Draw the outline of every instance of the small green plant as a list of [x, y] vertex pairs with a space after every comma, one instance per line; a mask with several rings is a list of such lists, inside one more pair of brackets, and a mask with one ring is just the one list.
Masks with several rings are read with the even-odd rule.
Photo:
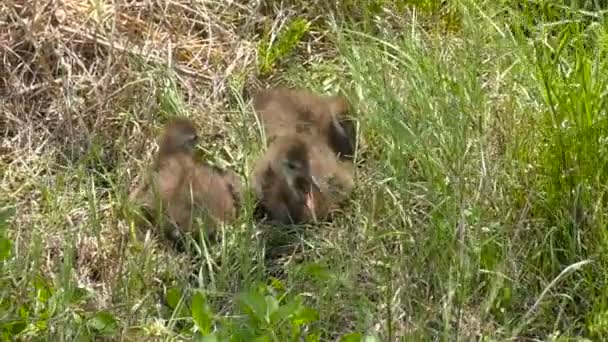
[[118, 328], [118, 322], [115, 316], [108, 312], [104, 311], [100, 311], [92, 315], [88, 321], [87, 320], [87, 325], [91, 330], [93, 332], [100, 335], [107, 335], [111, 336], [117, 332]]
[[[246, 335], [273, 341], [299, 341], [303, 333], [304, 326], [317, 320], [319, 315], [315, 310], [304, 305], [301, 296], [290, 297], [285, 294], [274, 295], [262, 289], [242, 293], [239, 297], [239, 304], [241, 309], [246, 315], [246, 329], [243, 331]], [[318, 340], [314, 333], [307, 336], [307, 340]]]
[[[280, 280], [272, 278], [270, 285], [264, 285], [254, 286], [239, 293], [234, 300], [235, 315], [219, 315], [215, 312], [207, 294], [199, 289], [190, 294], [177, 288], [169, 289], [166, 296], [167, 303], [173, 311], [171, 321], [186, 319], [179, 329], [172, 330], [186, 336], [193, 336], [196, 341], [302, 341], [320, 341], [321, 335], [314, 325], [319, 320], [319, 315], [316, 310], [304, 304], [303, 296], [291, 294], [285, 290], [285, 286]], [[344, 336], [345, 341], [360, 341], [355, 338], [361, 334], [353, 334]], [[112, 320], [103, 320], [108, 323], [102, 326], [111, 326]]]
[[214, 317], [213, 313], [203, 293], [201, 292], [196, 292], [192, 299], [191, 311], [192, 317], [197, 329], [204, 338], [215, 338], [215, 336], [212, 332], [213, 327]]
[[273, 32], [267, 32], [262, 40], [260, 41], [258, 49], [259, 58], [258, 67], [260, 74], [267, 75], [274, 69], [277, 63], [291, 53], [309, 30], [311, 24], [305, 19], [301, 18], [297, 18], [287, 24], [285, 28], [276, 34]]

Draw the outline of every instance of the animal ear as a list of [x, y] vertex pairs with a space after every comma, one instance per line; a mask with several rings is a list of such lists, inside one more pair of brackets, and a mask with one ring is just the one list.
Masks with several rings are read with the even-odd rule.
[[344, 158], [350, 158], [354, 155], [355, 129], [354, 120], [346, 118], [332, 118], [328, 132], [329, 143], [334, 151]]

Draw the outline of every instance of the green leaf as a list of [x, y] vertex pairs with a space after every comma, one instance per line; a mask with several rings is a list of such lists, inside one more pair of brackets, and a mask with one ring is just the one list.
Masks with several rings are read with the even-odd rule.
[[5, 330], [9, 335], [11, 337], [20, 333], [27, 327], [27, 325], [26, 321], [19, 320], [19, 321], [7, 323], [2, 326], [2, 330]]
[[206, 301], [204, 296], [201, 292], [197, 292], [193, 297], [192, 302], [192, 316], [197, 326], [204, 336], [211, 332], [213, 320], [213, 314], [209, 306]]
[[353, 332], [355, 333], [351, 333], [341, 336], [339, 342], [361, 342], [362, 340], [362, 335], [361, 333]]
[[19, 308], [18, 313], [19, 317], [25, 320], [28, 318], [29, 318], [29, 309], [27, 305], [25, 304], [24, 304]]
[[278, 310], [279, 306], [279, 301], [278, 303], [277, 299], [272, 296], [266, 296], [265, 299], [267, 311], [265, 314], [271, 315]]
[[319, 318], [317, 311], [311, 308], [304, 307], [292, 320], [292, 323], [296, 325], [301, 325], [313, 322], [318, 320]]
[[115, 317], [110, 313], [105, 311], [101, 311], [95, 314], [88, 322], [88, 326], [93, 329], [100, 333], [105, 335], [112, 334], [116, 333], [118, 329], [118, 323]]
[[239, 302], [242, 309], [251, 317], [260, 321], [265, 321], [266, 311], [267, 310], [266, 305], [267, 305], [264, 296], [256, 292], [250, 292], [246, 293], [242, 293], [239, 297]]
[[12, 246], [12, 242], [8, 239], [0, 236], [0, 261], [6, 260], [10, 255], [11, 253]]
[[256, 329], [249, 324], [247, 324], [240, 326], [228, 326], [227, 329], [223, 329], [220, 333], [220, 341], [229, 341], [233, 342], [242, 341], [252, 341], [256, 335], [254, 331]]
[[76, 287], [73, 292], [72, 295], [72, 299], [71, 297], [72, 302], [77, 303], [89, 298], [90, 297], [90, 293], [88, 289], [81, 287]]
[[303, 272], [308, 275], [318, 280], [326, 282], [332, 280], [336, 278], [334, 274], [325, 266], [321, 265], [317, 263], [309, 263], [303, 267]]
[[176, 287], [173, 287], [167, 290], [166, 299], [167, 303], [171, 309], [175, 309], [179, 303], [182, 297], [182, 294], [180, 289]]
[[286, 304], [281, 306], [279, 309], [272, 313], [270, 318], [271, 322], [277, 322], [286, 319], [290, 318], [299, 311], [301, 307], [301, 303], [297, 300], [289, 300]]

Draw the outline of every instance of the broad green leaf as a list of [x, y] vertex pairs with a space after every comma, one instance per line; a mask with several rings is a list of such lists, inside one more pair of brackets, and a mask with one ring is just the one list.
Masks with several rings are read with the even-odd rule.
[[279, 307], [279, 309], [272, 313], [270, 317], [271, 322], [277, 322], [286, 319], [290, 318], [300, 310], [302, 304], [297, 300], [289, 300], [286, 304]]
[[167, 303], [171, 309], [175, 309], [179, 303], [179, 302], [182, 297], [182, 293], [180, 289], [176, 287], [171, 287], [173, 288], [169, 288], [166, 295], [166, 299]]
[[208, 305], [203, 294], [198, 292], [193, 296], [192, 303], [192, 316], [197, 326], [201, 332], [205, 335], [209, 334], [211, 331], [213, 319], [213, 314]]
[[317, 311], [311, 308], [304, 307], [299, 313], [298, 311], [297, 315], [292, 319], [292, 323], [296, 325], [301, 325], [316, 321], [319, 317]]
[[266, 311], [266, 302], [264, 297], [260, 294], [256, 292], [252, 292], [243, 293], [239, 296], [239, 300], [241, 308], [249, 315], [253, 318], [261, 321], [265, 321]]
[[112, 334], [117, 332], [118, 328], [118, 323], [115, 317], [110, 313], [105, 311], [101, 311], [92, 316], [88, 322], [88, 326], [102, 334]]
[[246, 324], [248, 325], [236, 326], [231, 326], [224, 330], [220, 332], [220, 341], [233, 341], [235, 342], [240, 341], [252, 341], [256, 335], [254, 331], [255, 327], [250, 326], [252, 325]]

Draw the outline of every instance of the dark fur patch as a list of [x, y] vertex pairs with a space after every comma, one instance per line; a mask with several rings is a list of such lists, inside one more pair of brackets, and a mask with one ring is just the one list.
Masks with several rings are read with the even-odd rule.
[[308, 160], [309, 152], [307, 145], [303, 142], [299, 140], [294, 140], [290, 145], [286, 152], [286, 160], [296, 161], [300, 160], [304, 161]]
[[347, 118], [342, 118], [338, 121], [333, 119], [329, 132], [329, 140], [331, 145], [335, 152], [339, 154], [341, 159], [350, 160], [354, 157], [354, 150], [355, 146], [356, 132], [354, 120]]

